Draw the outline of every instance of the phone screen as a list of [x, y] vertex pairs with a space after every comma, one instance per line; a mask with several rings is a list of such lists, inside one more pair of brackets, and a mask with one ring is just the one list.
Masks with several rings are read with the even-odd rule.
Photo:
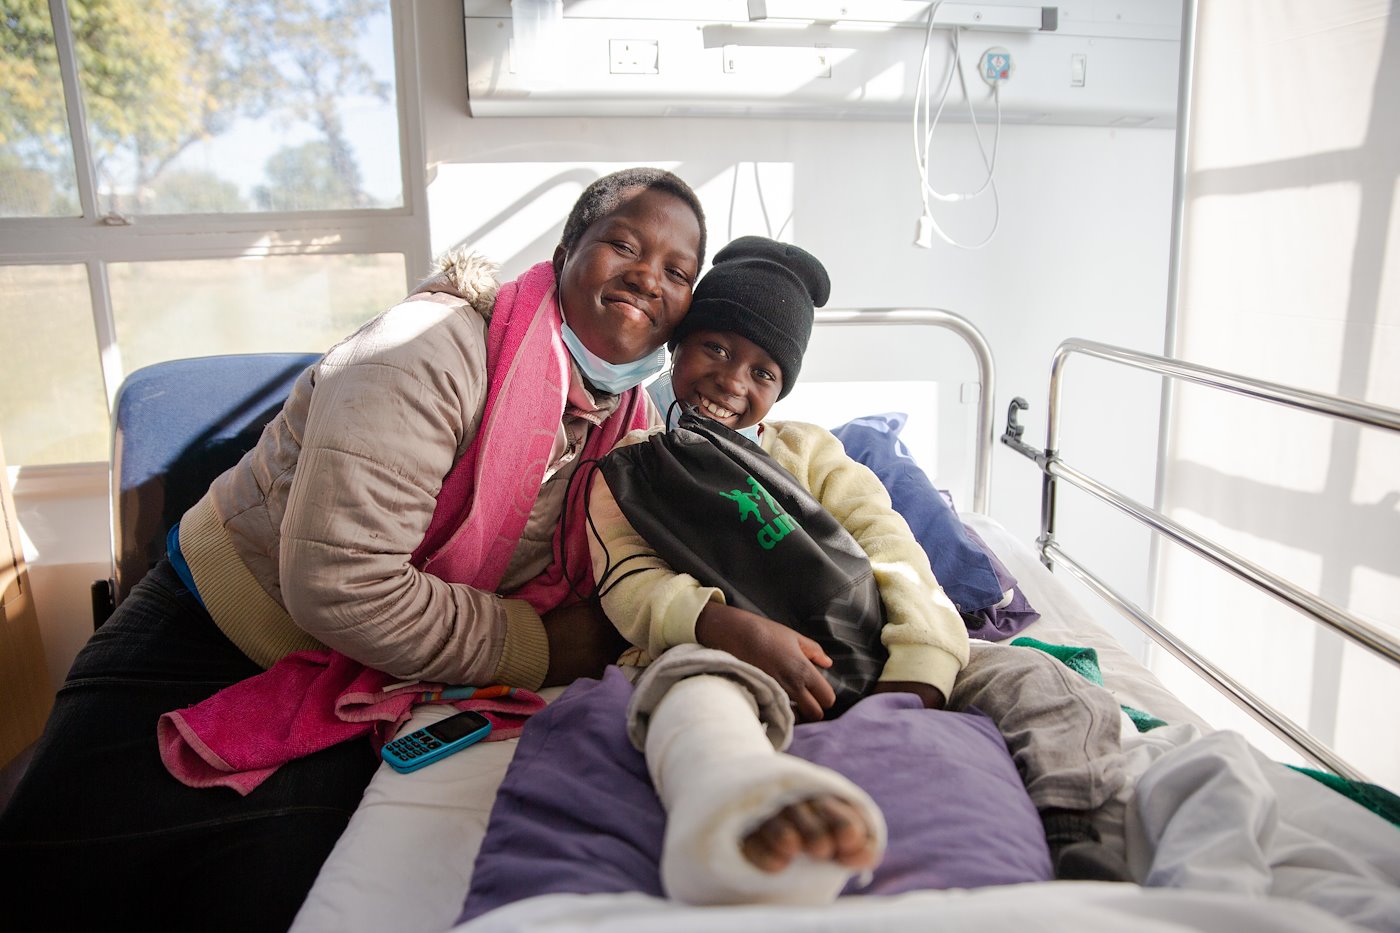
[[482, 714], [471, 711], [467, 711], [452, 716], [433, 724], [426, 726], [425, 730], [434, 737], [444, 742], [453, 742], [488, 725], [489, 721]]

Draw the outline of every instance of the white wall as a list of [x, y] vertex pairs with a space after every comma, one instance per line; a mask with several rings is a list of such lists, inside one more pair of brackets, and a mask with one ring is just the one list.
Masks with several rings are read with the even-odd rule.
[[[1400, 22], [1386, 0], [1352, 0], [1330, 3], [1218, 0], [1200, 4], [1196, 85], [1211, 92], [1193, 95], [1178, 340], [1181, 358], [1263, 379], [1400, 409], [1400, 119]], [[1183, 392], [1178, 400], [1166, 457], [1164, 506], [1174, 517], [1288, 580], [1396, 634], [1400, 592], [1400, 436], [1212, 393]], [[1208, 657], [1223, 659], [1232, 675], [1337, 751], [1370, 779], [1393, 787], [1400, 783], [1400, 741], [1375, 713], [1400, 703], [1400, 677], [1369, 651], [1347, 644], [1310, 620], [1176, 549], [1163, 552], [1161, 616]], [[1168, 664], [1161, 672], [1171, 688], [1219, 727], [1240, 729], [1276, 757], [1297, 758], [1191, 675]], [[1241, 60], [1249, 63], [1249, 81], [1237, 80]]]

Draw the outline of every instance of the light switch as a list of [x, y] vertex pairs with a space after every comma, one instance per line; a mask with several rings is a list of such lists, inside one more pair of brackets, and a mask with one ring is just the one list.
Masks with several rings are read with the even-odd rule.
[[1085, 84], [1087, 61], [1087, 55], [1083, 53], [1076, 53], [1071, 55], [1070, 83], [1072, 87], [1083, 87]]

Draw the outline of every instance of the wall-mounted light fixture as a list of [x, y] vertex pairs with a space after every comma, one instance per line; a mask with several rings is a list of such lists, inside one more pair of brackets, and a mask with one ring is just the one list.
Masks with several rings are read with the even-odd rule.
[[[930, 3], [925, 0], [748, 0], [748, 15], [751, 22], [775, 22], [796, 21], [827, 25], [839, 23], [881, 23], [893, 26], [927, 27]], [[962, 27], [970, 29], [999, 31], [1052, 32], [1058, 28], [1058, 6], [1008, 6], [986, 3], [962, 3], [944, 2], [936, 5], [933, 23], [935, 27]]]

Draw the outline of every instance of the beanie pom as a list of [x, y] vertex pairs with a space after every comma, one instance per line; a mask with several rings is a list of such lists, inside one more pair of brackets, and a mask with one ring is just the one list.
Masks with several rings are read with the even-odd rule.
[[815, 256], [800, 247], [763, 237], [750, 235], [738, 238], [719, 251], [713, 259], [716, 267], [725, 262], [740, 260], [764, 260], [775, 263], [793, 275], [806, 291], [814, 307], [823, 307], [829, 297], [831, 284], [827, 270]]

